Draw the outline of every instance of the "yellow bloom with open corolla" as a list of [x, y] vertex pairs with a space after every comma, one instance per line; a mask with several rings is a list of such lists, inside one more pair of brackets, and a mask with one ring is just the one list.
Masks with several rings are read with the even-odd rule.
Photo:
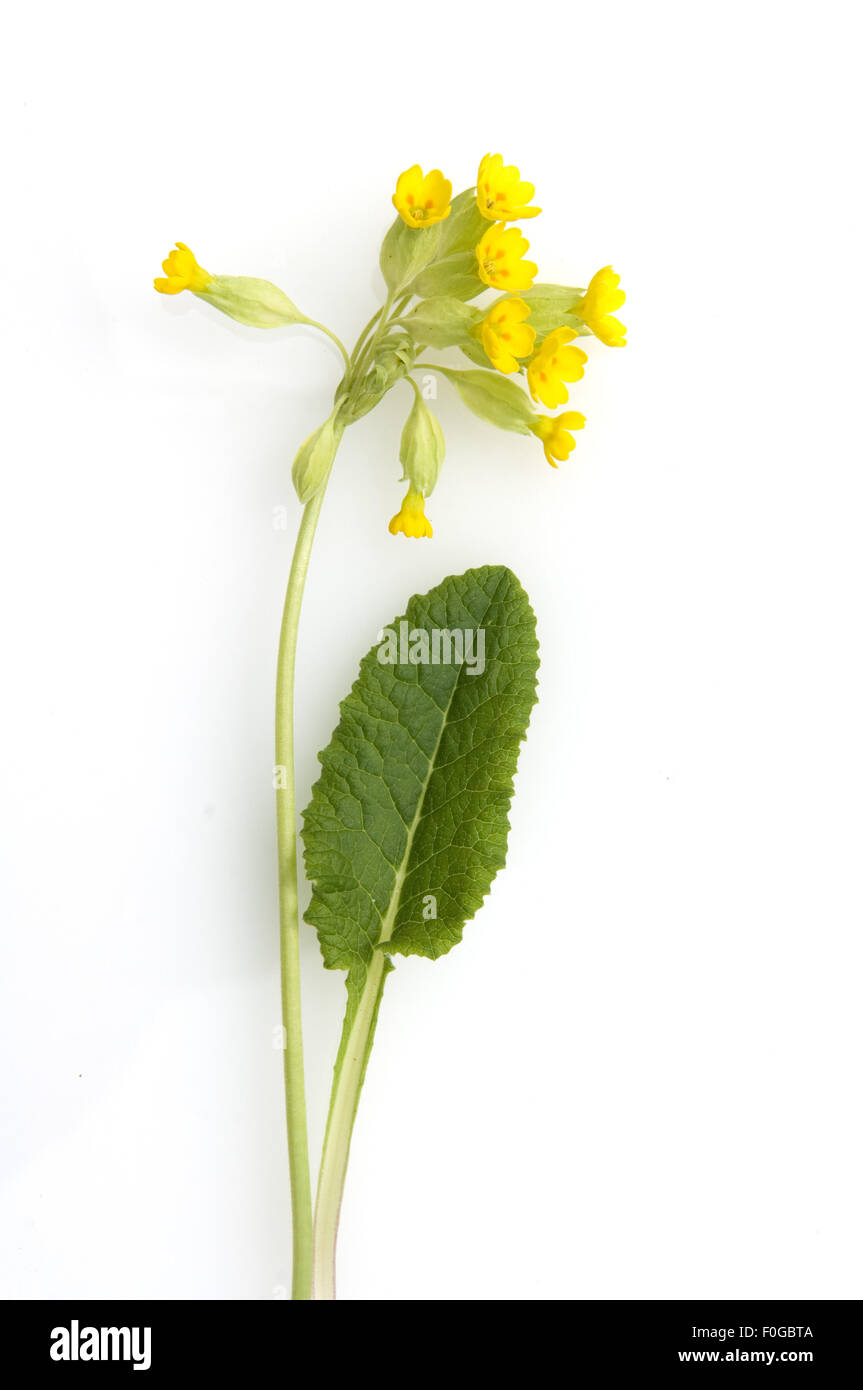
[[490, 221], [508, 222], [538, 215], [542, 209], [528, 206], [535, 193], [535, 186], [521, 179], [519, 169], [515, 166], [505, 166], [501, 154], [486, 155], [481, 160], [477, 176], [477, 207], [482, 216]]
[[501, 222], [490, 227], [484, 234], [476, 248], [479, 278], [492, 288], [515, 292], [530, 289], [538, 269], [536, 264], [522, 259], [529, 248], [529, 243], [517, 228], [507, 226]]
[[432, 525], [424, 513], [424, 500], [423, 495], [410, 486], [401, 504], [400, 510], [390, 521], [388, 527], [389, 532], [394, 535], [401, 533], [410, 538], [421, 538], [432, 537], [433, 533]]
[[619, 289], [620, 277], [609, 265], [601, 269], [594, 275], [580, 304], [575, 305], [570, 312], [579, 317], [604, 344], [611, 347], [626, 345], [626, 327], [612, 314], [625, 303], [625, 293]]
[[585, 426], [585, 417], [581, 412], [567, 411], [556, 417], [540, 416], [530, 428], [542, 443], [546, 459], [552, 467], [557, 467], [557, 461], [565, 461], [575, 447], [575, 441], [570, 431], [581, 429]]
[[420, 165], [416, 164], [399, 176], [392, 201], [403, 221], [412, 228], [425, 228], [440, 222], [449, 215], [452, 191], [452, 185], [437, 168], [424, 176]]
[[187, 289], [196, 292], [203, 290], [213, 277], [197, 263], [195, 256], [185, 244], [179, 242], [163, 263], [165, 278], [159, 277], [154, 280], [154, 287], [158, 292], [166, 294], [175, 294]]
[[530, 307], [522, 298], [514, 297], [499, 302], [491, 308], [480, 326], [480, 333], [483, 347], [493, 366], [502, 373], [511, 373], [519, 370], [519, 358], [528, 357], [533, 351], [536, 335], [535, 330], [525, 322], [530, 314]]
[[532, 398], [550, 408], [554, 408], [568, 401], [569, 395], [566, 384], [579, 380], [583, 376], [587, 355], [580, 348], [568, 346], [576, 336], [574, 329], [560, 328], [547, 335], [529, 364], [527, 370], [528, 384]]

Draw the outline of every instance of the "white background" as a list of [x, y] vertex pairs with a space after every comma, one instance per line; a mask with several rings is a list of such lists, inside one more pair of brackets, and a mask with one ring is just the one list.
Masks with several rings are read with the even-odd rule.
[[[2, 1292], [12, 1296], [272, 1298], [288, 1283], [289, 1215], [281, 1095], [271, 728], [275, 650], [297, 508], [288, 477], [295, 445], [324, 415], [339, 369], [334, 349], [308, 330], [246, 331], [190, 296], [158, 297], [151, 282], [175, 238], [187, 241], [210, 271], [266, 276], [350, 339], [380, 300], [376, 258], [397, 173], [417, 160], [468, 186], [482, 153], [498, 149], [536, 184], [543, 215], [528, 230], [541, 278], [579, 284], [610, 260], [623, 275], [630, 346], [614, 352], [595, 344], [571, 403], [589, 418], [570, 462], [551, 471], [535, 442], [482, 426], [443, 386], [439, 403], [449, 456], [430, 506], [435, 540], [412, 544], [385, 531], [401, 495], [396, 445], [409, 394], [402, 387], [346, 437], [313, 558], [299, 657], [300, 804], [361, 655], [410, 595], [474, 564], [506, 562], [521, 577], [539, 616], [542, 694], [520, 762], [508, 866], [460, 947], [438, 963], [404, 960], [389, 983], [355, 1136], [340, 1238], [339, 1293], [345, 1299], [860, 1298], [861, 581], [859, 36], [852, 4], [619, 4], [327, 6], [91, 3], [18, 6], [5, 31], [3, 280], [3, 857], [4, 863]], [[303, 963], [313, 1157], [318, 1149], [343, 1001], [343, 978], [323, 971], [308, 928]]]

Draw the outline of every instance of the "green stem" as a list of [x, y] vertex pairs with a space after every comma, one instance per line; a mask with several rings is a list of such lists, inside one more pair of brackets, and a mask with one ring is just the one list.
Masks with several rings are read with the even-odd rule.
[[[352, 363], [357, 363], [364, 348], [369, 334], [380, 318], [383, 312], [383, 307], [381, 307], [373, 315], [360, 334], [354, 347], [351, 359]], [[355, 375], [355, 370], [352, 370], [352, 379]]]
[[293, 1299], [308, 1300], [311, 1296], [313, 1225], [304, 1075], [301, 1009], [293, 712], [296, 651], [301, 605], [312, 545], [328, 480], [305, 506], [297, 537], [285, 600], [279, 647], [276, 694], [276, 763], [282, 775], [277, 797], [277, 819], [282, 1014], [285, 1040], [284, 1072], [293, 1229]]
[[349, 372], [351, 368], [351, 358], [345, 346], [337, 335], [324, 324], [306, 317], [303, 321], [308, 325], [317, 329], [328, 337], [338, 348], [343, 358], [345, 364], [346, 372]]
[[341, 1205], [349, 1157], [351, 1138], [362, 1086], [373, 1040], [387, 966], [387, 958], [382, 950], [376, 950], [369, 965], [365, 984], [355, 1013], [344, 1035], [336, 1067], [320, 1168], [315, 1210], [314, 1235], [314, 1261], [312, 1297], [315, 1301], [335, 1300], [335, 1254]]
[[[282, 770], [277, 800], [282, 1013], [285, 1038], [284, 1069], [293, 1230], [293, 1299], [334, 1298], [333, 1262], [339, 1209], [354, 1118], [374, 1030], [387, 962], [382, 952], [376, 952], [349, 1035], [343, 1040], [344, 1053], [334, 1086], [324, 1150], [330, 1154], [328, 1165], [322, 1165], [318, 1199], [322, 1216], [320, 1241], [329, 1251], [329, 1266], [324, 1260], [318, 1290], [312, 1294], [315, 1246], [312, 1209], [302, 1040], [293, 713], [296, 653], [301, 606], [312, 546], [329, 476], [305, 507], [298, 532], [285, 599], [279, 649], [276, 700], [276, 766]], [[391, 294], [360, 335], [351, 357], [338, 337], [320, 322], [305, 320], [331, 338], [340, 349], [346, 364], [345, 388], [349, 391], [388, 326], [392, 300]], [[398, 309], [402, 309], [411, 296], [405, 296]]]
[[[393, 298], [392, 293], [388, 293], [386, 300], [382, 308], [376, 316], [377, 325], [373, 334], [354, 355], [354, 365], [352, 373], [352, 380], [358, 379], [366, 363], [390, 324], [390, 314]], [[363, 336], [368, 333], [366, 329]]]

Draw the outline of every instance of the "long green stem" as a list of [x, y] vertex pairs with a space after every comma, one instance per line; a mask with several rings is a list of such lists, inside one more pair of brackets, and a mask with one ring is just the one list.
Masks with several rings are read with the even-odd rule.
[[311, 1296], [313, 1249], [313, 1224], [302, 1040], [294, 755], [294, 690], [296, 651], [301, 605], [312, 545], [326, 489], [326, 482], [304, 508], [295, 547], [284, 606], [279, 646], [276, 697], [276, 763], [279, 770], [277, 809], [282, 1017], [284, 1030], [284, 1070], [293, 1231], [293, 1299], [308, 1300]]
[[[285, 600], [279, 647], [276, 698], [276, 762], [279, 772], [277, 803], [282, 1014], [285, 1040], [284, 1070], [293, 1231], [293, 1299], [306, 1301], [313, 1296], [314, 1241], [302, 1038], [294, 749], [294, 696], [296, 652], [301, 606], [312, 546], [329, 478], [305, 506], [298, 533]], [[332, 1268], [338, 1212], [353, 1123], [385, 973], [385, 958], [380, 952], [370, 967], [357, 1021], [355, 1047], [349, 1037], [350, 1056], [344, 1058], [345, 1087], [333, 1100], [327, 1134], [333, 1134], [333, 1153], [338, 1190], [330, 1246], [330, 1290], [314, 1297], [332, 1297]], [[347, 388], [358, 378], [363, 365], [388, 327], [392, 296], [363, 329], [351, 358], [338, 337], [322, 324], [306, 320], [335, 341], [345, 359]], [[327, 1202], [323, 1210], [328, 1213], [334, 1204]], [[350, 1113], [341, 1114], [345, 1105]]]

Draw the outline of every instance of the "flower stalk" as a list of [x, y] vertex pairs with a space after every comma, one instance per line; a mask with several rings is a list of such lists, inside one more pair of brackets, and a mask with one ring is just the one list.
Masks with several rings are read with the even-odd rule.
[[284, 604], [277, 665], [275, 742], [276, 764], [282, 773], [277, 791], [277, 846], [278, 850], [281, 988], [284, 1048], [284, 1075], [287, 1136], [292, 1205], [293, 1259], [292, 1298], [301, 1301], [311, 1298], [313, 1222], [304, 1072], [300, 968], [294, 738], [294, 697], [297, 642], [302, 601], [313, 541], [326, 490], [326, 478], [319, 490], [305, 506], [297, 537]]
[[[407, 380], [413, 394], [398, 453], [408, 491], [388, 530], [416, 540], [434, 535], [424, 504], [436, 486], [445, 459], [442, 427], [410, 374], [427, 348], [459, 350], [471, 367], [434, 366], [475, 415], [500, 429], [537, 437], [551, 467], [570, 456], [585, 416], [571, 409], [553, 417], [537, 414], [532, 401], [554, 408], [569, 401], [568, 385], [582, 377], [587, 355], [571, 342], [589, 333], [610, 347], [625, 344], [625, 328], [613, 315], [625, 299], [611, 265], [596, 273], [585, 291], [561, 285], [533, 285], [538, 266], [524, 257], [530, 246], [513, 221], [539, 216], [532, 186], [497, 153], [481, 160], [475, 185], [452, 198], [452, 184], [438, 169], [426, 174], [416, 164], [399, 176], [392, 200], [398, 215], [382, 241], [380, 265], [386, 286], [385, 303], [370, 317], [351, 354], [330, 327], [306, 316], [278, 286], [256, 277], [214, 275], [202, 268], [187, 245], [177, 242], [153, 285], [167, 296], [186, 290], [241, 324], [262, 329], [301, 325], [313, 327], [336, 344], [345, 367], [329, 416], [298, 447], [291, 476], [303, 507], [284, 602], [277, 663], [275, 729], [280, 970], [284, 1049], [284, 1086], [293, 1229], [293, 1299], [303, 1301], [335, 1298], [335, 1244], [353, 1126], [390, 961], [382, 946], [398, 950], [396, 913], [428, 780], [424, 784], [391, 901], [365, 944], [374, 946], [362, 980], [348, 976], [349, 1006], [336, 1064], [315, 1205], [313, 1213], [303, 1055], [295, 761], [294, 698], [298, 631], [312, 548], [332, 468], [345, 428], [372, 410], [399, 381]], [[325, 964], [351, 971], [356, 965], [328, 958], [322, 936]], [[469, 303], [492, 289], [498, 296], [480, 308]]]

